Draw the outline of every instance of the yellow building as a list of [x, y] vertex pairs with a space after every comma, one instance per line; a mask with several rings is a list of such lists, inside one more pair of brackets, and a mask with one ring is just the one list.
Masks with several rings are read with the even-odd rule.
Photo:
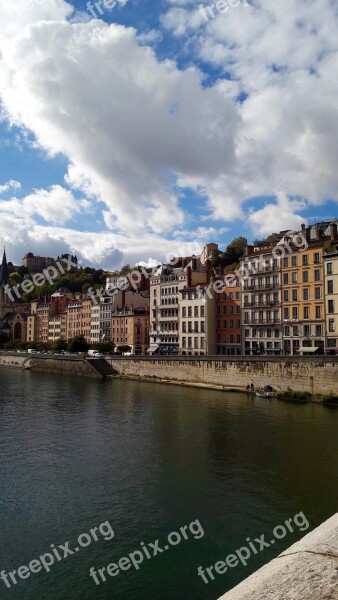
[[66, 313], [60, 313], [62, 314], [52, 316], [49, 318], [48, 329], [48, 342], [54, 342], [61, 338], [66, 339], [67, 331], [67, 317]]
[[331, 223], [321, 223], [308, 227], [303, 227], [301, 232], [307, 242], [300, 250], [290, 245], [290, 251], [282, 259], [282, 306], [284, 354], [309, 353], [315, 352], [324, 353], [326, 342], [325, 280], [324, 259], [324, 253], [331, 245], [337, 234], [337, 226]]

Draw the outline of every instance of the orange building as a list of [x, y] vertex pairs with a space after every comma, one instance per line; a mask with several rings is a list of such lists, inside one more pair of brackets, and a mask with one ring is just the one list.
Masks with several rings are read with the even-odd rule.
[[149, 346], [149, 306], [136, 308], [125, 306], [122, 310], [117, 309], [112, 312], [112, 328], [111, 339], [117, 347], [120, 346], [127, 345], [131, 347], [131, 351], [133, 354], [140, 355], [145, 354]]
[[226, 285], [225, 291], [221, 293], [216, 293], [216, 353], [223, 355], [241, 355], [241, 292], [240, 285], [235, 273], [230, 272], [225, 274], [226, 281], [235, 285]]

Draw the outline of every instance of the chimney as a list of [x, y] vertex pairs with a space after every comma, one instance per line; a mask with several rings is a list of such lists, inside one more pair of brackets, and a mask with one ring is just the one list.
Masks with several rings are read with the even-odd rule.
[[191, 266], [188, 266], [187, 269], [187, 286], [190, 287], [192, 282], [192, 271]]
[[338, 238], [338, 232], [337, 223], [331, 223], [330, 226], [330, 231], [331, 241], [336, 241]]

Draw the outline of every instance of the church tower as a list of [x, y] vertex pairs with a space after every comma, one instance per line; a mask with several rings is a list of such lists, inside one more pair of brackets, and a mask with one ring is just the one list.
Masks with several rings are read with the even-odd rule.
[[10, 304], [9, 298], [5, 291], [5, 287], [8, 283], [9, 278], [7, 261], [5, 249], [4, 250], [2, 264], [0, 268], [0, 317], [3, 316], [3, 310]]

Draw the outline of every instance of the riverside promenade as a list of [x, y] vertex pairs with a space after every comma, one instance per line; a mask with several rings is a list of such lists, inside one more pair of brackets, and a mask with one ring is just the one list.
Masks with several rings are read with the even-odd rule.
[[260, 569], [223, 596], [218, 600], [338, 600], [338, 513], [332, 517], [292, 546], [269, 563]]

